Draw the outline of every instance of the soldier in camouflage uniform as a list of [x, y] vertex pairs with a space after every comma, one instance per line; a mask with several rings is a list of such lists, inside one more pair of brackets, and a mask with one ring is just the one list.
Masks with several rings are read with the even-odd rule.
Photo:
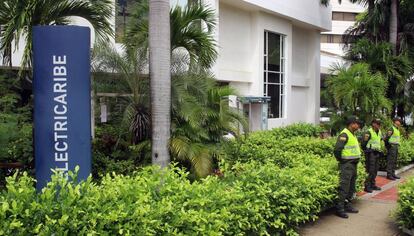
[[365, 191], [370, 193], [374, 190], [381, 190], [381, 188], [376, 185], [375, 177], [376, 178], [379, 166], [379, 158], [383, 155], [381, 147], [382, 134], [380, 128], [382, 122], [378, 119], [374, 119], [371, 124], [372, 127], [363, 135], [363, 139], [361, 145], [365, 153], [365, 162], [366, 170], [368, 174], [365, 184]]
[[399, 129], [401, 125], [401, 119], [399, 118], [394, 118], [393, 120], [393, 124], [392, 128], [388, 130], [386, 136], [384, 140], [386, 145], [387, 151], [387, 178], [391, 180], [401, 179], [400, 178], [400, 177], [395, 174], [396, 165], [397, 163], [398, 151], [400, 143], [400, 133]]
[[340, 184], [338, 194], [338, 201], [336, 207], [337, 208], [336, 215], [342, 218], [349, 218], [347, 213], [358, 213], [358, 210], [352, 207], [351, 202], [355, 192], [356, 188], [357, 169], [357, 165], [361, 156], [361, 152], [360, 147], [358, 140], [354, 134], [361, 126], [361, 122], [355, 117], [351, 117], [347, 119], [347, 127], [340, 134], [337, 139], [336, 145], [334, 150], [334, 154], [339, 164], [340, 178]]

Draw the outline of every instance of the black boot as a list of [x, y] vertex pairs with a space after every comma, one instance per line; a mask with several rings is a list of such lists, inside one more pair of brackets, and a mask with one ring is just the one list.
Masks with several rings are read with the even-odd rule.
[[372, 193], [373, 191], [374, 190], [370, 188], [372, 187], [366, 186], [364, 189], [364, 191], [368, 193]]
[[392, 181], [397, 180], [391, 175], [387, 175], [387, 179], [392, 180]]
[[348, 214], [345, 214], [347, 213], [343, 210], [337, 210], [335, 214], [339, 217], [346, 219], [349, 218]]
[[381, 187], [374, 185], [372, 189], [377, 191], [381, 190]]
[[392, 177], [396, 179], [399, 179], [402, 178], [394, 174]]
[[350, 204], [349, 204], [345, 206], [345, 211], [349, 213], [358, 213], [359, 211]]

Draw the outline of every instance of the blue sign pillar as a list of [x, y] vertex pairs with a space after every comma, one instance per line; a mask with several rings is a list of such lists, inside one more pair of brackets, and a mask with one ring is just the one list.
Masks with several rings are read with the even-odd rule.
[[34, 126], [35, 164], [37, 184], [37, 189], [41, 190], [51, 178], [52, 169], [64, 172], [73, 171], [77, 165], [81, 168], [78, 174], [78, 180], [86, 179], [91, 171], [91, 134], [90, 59], [90, 31], [89, 27], [69, 26], [38, 26], [33, 28], [33, 64], [34, 78], [33, 82], [34, 102]]

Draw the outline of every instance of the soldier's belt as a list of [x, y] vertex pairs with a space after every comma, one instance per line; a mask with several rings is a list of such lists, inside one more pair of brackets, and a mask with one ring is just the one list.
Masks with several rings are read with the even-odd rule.
[[351, 160], [358, 159], [361, 157], [359, 156], [342, 156], [341, 158], [345, 160]]

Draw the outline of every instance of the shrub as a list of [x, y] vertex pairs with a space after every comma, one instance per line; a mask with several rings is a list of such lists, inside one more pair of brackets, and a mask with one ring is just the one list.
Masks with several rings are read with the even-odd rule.
[[[306, 165], [312, 168], [318, 169], [324, 161], [330, 162], [329, 170], [332, 175], [338, 175], [338, 167], [337, 162], [333, 155], [333, 151], [335, 143], [335, 138], [327, 139], [323, 139], [299, 136], [290, 138], [276, 139], [273, 131], [263, 131], [253, 133], [246, 138], [237, 140], [230, 143], [225, 147], [225, 154], [222, 158], [230, 165], [240, 162], [245, 163], [252, 161], [261, 162], [261, 163], [272, 162], [281, 168], [288, 168]], [[363, 164], [363, 160], [361, 160], [362, 163], [358, 165], [358, 174], [357, 187], [358, 191], [362, 189], [366, 175]], [[283, 133], [283, 128], [279, 128], [278, 130]]]
[[130, 143], [123, 138], [121, 129], [116, 127], [117, 126], [107, 124], [96, 127], [95, 134], [95, 138], [93, 141], [92, 171], [93, 177], [98, 179], [107, 174], [114, 172], [119, 174], [121, 173], [125, 175], [131, 174], [139, 167], [150, 163], [152, 161], [144, 155], [134, 150], [133, 146], [130, 146]]
[[296, 137], [288, 139], [274, 139], [271, 131], [263, 131], [259, 132], [253, 133], [245, 139], [241, 139], [227, 144], [225, 148], [226, 152], [230, 155], [227, 155], [228, 160], [233, 162], [238, 161], [245, 162], [251, 160], [266, 160], [270, 157], [274, 157], [275, 155], [279, 155], [284, 152], [290, 152], [314, 154], [323, 157], [327, 157], [331, 158], [332, 156], [335, 143], [335, 139], [322, 139], [307, 137]]
[[113, 175], [106, 175], [100, 184], [93, 183], [90, 178], [78, 185], [68, 182], [63, 176], [55, 175], [39, 195], [33, 186], [34, 180], [24, 174], [19, 180], [16, 176], [8, 179], [7, 190], [0, 193], [0, 235], [33, 234], [101, 234], [110, 235], [117, 234], [140, 235], [231, 235], [250, 234], [295, 235], [295, 229], [300, 223], [315, 219], [322, 208], [334, 200], [338, 178], [330, 172], [332, 162], [325, 158], [317, 169], [309, 165], [299, 165], [294, 168], [282, 169], [270, 162], [264, 164], [256, 162], [239, 163], [229, 168], [224, 168], [225, 174], [224, 178], [210, 176], [200, 181], [190, 182], [187, 177], [188, 173], [174, 167], [162, 172], [155, 167], [147, 167], [131, 176]]
[[319, 137], [320, 133], [324, 130], [322, 127], [306, 123], [297, 123], [285, 127], [277, 128], [271, 130], [270, 133], [277, 139], [283, 139], [297, 137], [299, 136], [304, 137]]
[[397, 221], [399, 225], [408, 229], [414, 229], [414, 178], [411, 178], [405, 183], [399, 186], [399, 191], [398, 189], [399, 195], [397, 213]]
[[27, 165], [33, 161], [33, 159], [31, 113], [31, 108], [30, 104], [24, 104], [28, 101], [23, 101], [22, 96], [23, 90], [20, 84], [23, 81], [18, 80], [12, 72], [8, 71], [0, 71], [0, 162], [20, 162]]
[[397, 166], [400, 167], [410, 164], [414, 162], [414, 135], [412, 135], [407, 139], [403, 139], [399, 148], [399, 153], [397, 161]]
[[[22, 123], [20, 124], [14, 121], [13, 122], [13, 118], [5, 120], [1, 119], [7, 116], [3, 113], [0, 117], [0, 162], [20, 162], [24, 164], [30, 164], [33, 160], [33, 150], [32, 125], [29, 123]], [[12, 117], [12, 115], [9, 116]]]

